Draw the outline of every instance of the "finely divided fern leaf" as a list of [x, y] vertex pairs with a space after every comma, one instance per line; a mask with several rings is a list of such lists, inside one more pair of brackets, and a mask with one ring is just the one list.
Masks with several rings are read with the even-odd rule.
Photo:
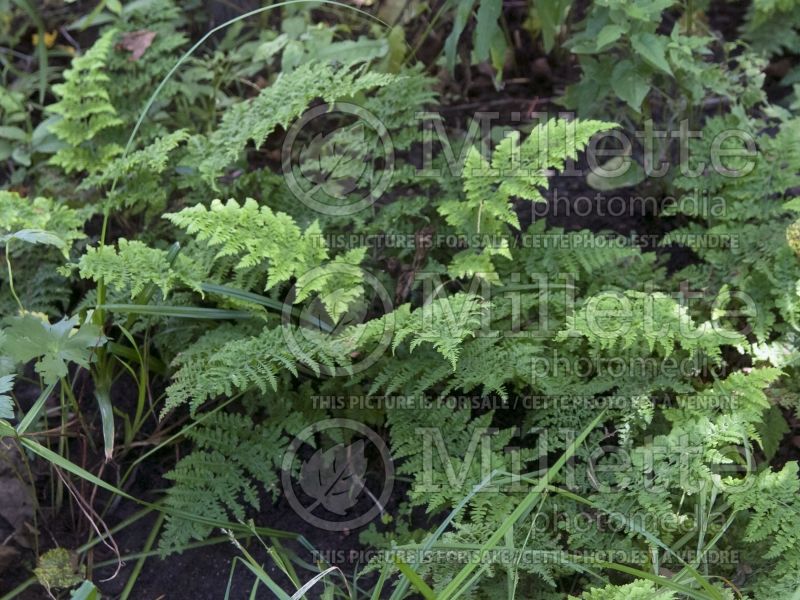
[[314, 222], [303, 232], [288, 214], [273, 211], [267, 206], [259, 206], [255, 200], [249, 198], [241, 205], [232, 199], [225, 203], [214, 199], [209, 209], [199, 204], [165, 216], [174, 224], [184, 229], [198, 241], [217, 250], [216, 258], [232, 257], [236, 259], [235, 270], [240, 271], [268, 265], [268, 277], [265, 290], [296, 278], [294, 302], [300, 302], [316, 292], [332, 317], [336, 320], [361, 293], [362, 272], [358, 266], [365, 254], [366, 248], [356, 248], [328, 262], [328, 251], [318, 224]]
[[189, 259], [179, 255], [174, 263], [169, 260], [169, 253], [165, 250], [151, 248], [139, 241], [131, 241], [121, 238], [116, 249], [112, 246], [89, 247], [77, 264], [81, 277], [98, 282], [102, 280], [107, 285], [117, 290], [128, 293], [132, 300], [149, 285], [154, 283], [165, 297], [170, 291], [181, 285], [200, 292], [199, 275], [196, 269]]
[[103, 141], [101, 135], [123, 123], [111, 102], [108, 87], [111, 79], [105, 72], [109, 54], [117, 32], [113, 29], [108, 29], [85, 54], [74, 59], [70, 68], [64, 72], [64, 83], [53, 85], [53, 91], [59, 98], [58, 102], [48, 107], [48, 111], [61, 116], [61, 120], [52, 125], [50, 129], [56, 136], [67, 144], [52, 157], [51, 162], [61, 167], [68, 173], [75, 171], [98, 171], [115, 156], [122, 152], [121, 146], [110, 141]]
[[222, 174], [227, 166], [234, 163], [251, 139], [258, 148], [277, 126], [286, 127], [305, 110], [312, 100], [320, 98], [329, 103], [395, 81], [397, 76], [365, 71], [366, 64], [358, 65], [335, 66], [323, 63], [308, 62], [287, 73], [281, 73], [275, 82], [263, 89], [257, 97], [235, 104], [226, 111], [218, 127], [207, 137], [197, 136], [192, 140], [191, 151], [202, 175], [212, 185], [216, 185], [216, 178]]

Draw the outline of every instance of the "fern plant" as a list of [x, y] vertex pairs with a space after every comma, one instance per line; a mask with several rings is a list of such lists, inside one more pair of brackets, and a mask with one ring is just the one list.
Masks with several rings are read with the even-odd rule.
[[[489, 163], [476, 148], [470, 148], [465, 161], [463, 181], [464, 199], [445, 200], [438, 205], [438, 212], [457, 233], [469, 236], [503, 237], [509, 227], [520, 230], [519, 219], [510, 201], [513, 196], [536, 202], [545, 202], [539, 188], [547, 188], [547, 176], [554, 170], [563, 169], [566, 160], [575, 159], [594, 134], [613, 128], [613, 124], [596, 121], [570, 121], [554, 119], [535, 127], [525, 141], [521, 143], [518, 131], [508, 135], [495, 149]], [[454, 256], [448, 272], [455, 277], [473, 277], [476, 273], [496, 283], [498, 280], [491, 256], [495, 255], [510, 258], [506, 240], [500, 243], [477, 249], [466, 250]]]
[[123, 123], [111, 101], [109, 90], [109, 78], [105, 71], [116, 33], [115, 29], [108, 29], [84, 55], [74, 59], [72, 67], [64, 72], [64, 83], [54, 85], [53, 90], [59, 98], [58, 102], [49, 106], [48, 111], [60, 116], [61, 120], [51, 125], [51, 131], [66, 144], [51, 158], [51, 162], [69, 173], [76, 171], [97, 171], [103, 168], [109, 161], [122, 152], [122, 147], [114, 140], [109, 138], [109, 133]]

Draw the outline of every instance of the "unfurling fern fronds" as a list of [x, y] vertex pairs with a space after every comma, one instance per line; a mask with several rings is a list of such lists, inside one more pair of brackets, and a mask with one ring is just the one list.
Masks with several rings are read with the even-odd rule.
[[329, 103], [395, 81], [397, 76], [365, 71], [365, 65], [349, 65], [336, 67], [326, 63], [310, 62], [302, 65], [289, 73], [282, 73], [274, 83], [261, 91], [256, 98], [235, 104], [226, 111], [217, 129], [208, 138], [196, 136], [189, 147], [199, 166], [199, 171], [209, 184], [216, 186], [216, 180], [230, 164], [234, 163], [251, 139], [258, 148], [277, 126], [286, 127], [305, 110], [312, 100], [320, 98]]
[[[167, 553], [181, 549], [190, 541], [205, 539], [214, 528], [233, 519], [243, 522], [247, 506], [257, 509], [259, 505], [259, 495], [253, 480], [268, 492], [275, 493], [278, 480], [276, 473], [280, 466], [280, 461], [289, 441], [282, 431], [295, 429], [300, 415], [294, 415], [279, 426], [256, 425], [248, 416], [225, 413], [215, 413], [206, 417], [200, 425], [187, 431], [187, 435], [194, 444], [195, 450], [177, 463], [176, 467], [165, 476], [174, 482], [166, 496], [165, 505], [167, 520], [160, 542], [161, 552]], [[192, 520], [189, 515], [197, 516], [198, 520]]]
[[52, 157], [51, 162], [61, 167], [68, 173], [75, 171], [98, 171], [115, 156], [122, 152], [122, 147], [103, 137], [109, 131], [123, 123], [110, 100], [108, 88], [110, 79], [105, 71], [116, 30], [110, 29], [104, 33], [84, 55], [74, 59], [71, 68], [64, 72], [65, 83], [53, 85], [53, 91], [60, 98], [58, 102], [48, 107], [48, 111], [63, 117], [50, 128], [56, 136], [67, 144]]
[[121, 238], [118, 242], [118, 249], [108, 245], [88, 248], [77, 264], [80, 274], [83, 278], [101, 281], [112, 288], [128, 294], [133, 299], [149, 285], [156, 285], [166, 297], [173, 288], [184, 286], [200, 292], [199, 279], [200, 274], [188, 258], [179, 255], [173, 262], [166, 250], [152, 248], [138, 241], [131, 241]]

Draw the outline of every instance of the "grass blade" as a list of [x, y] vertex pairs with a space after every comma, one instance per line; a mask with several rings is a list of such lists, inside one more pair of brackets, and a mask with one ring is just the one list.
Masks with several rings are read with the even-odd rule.
[[460, 588], [468, 579], [472, 573], [478, 566], [482, 558], [503, 539], [507, 531], [511, 529], [516, 523], [527, 515], [551, 481], [564, 465], [573, 455], [589, 434], [601, 421], [605, 413], [604, 410], [589, 424], [565, 451], [516, 508], [504, 521], [481, 548], [476, 561], [471, 561], [461, 569], [445, 588], [439, 596], [439, 600], [449, 600], [461, 592]]

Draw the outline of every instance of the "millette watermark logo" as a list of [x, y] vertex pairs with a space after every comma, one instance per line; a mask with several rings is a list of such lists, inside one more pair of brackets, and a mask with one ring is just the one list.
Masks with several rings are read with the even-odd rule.
[[311, 525], [330, 531], [351, 530], [365, 525], [382, 514], [392, 492], [394, 481], [394, 466], [388, 448], [382, 438], [366, 425], [350, 419], [336, 418], [318, 422], [301, 431], [294, 439], [285, 453], [282, 465], [282, 484], [287, 500], [298, 515]]
[[391, 183], [395, 163], [394, 148], [391, 137], [386, 127], [375, 115], [365, 108], [350, 103], [317, 106], [306, 111], [290, 128], [283, 143], [281, 155], [283, 173], [288, 187], [297, 198], [311, 209], [327, 215], [344, 216], [356, 213], [372, 205], [387, 189]]

